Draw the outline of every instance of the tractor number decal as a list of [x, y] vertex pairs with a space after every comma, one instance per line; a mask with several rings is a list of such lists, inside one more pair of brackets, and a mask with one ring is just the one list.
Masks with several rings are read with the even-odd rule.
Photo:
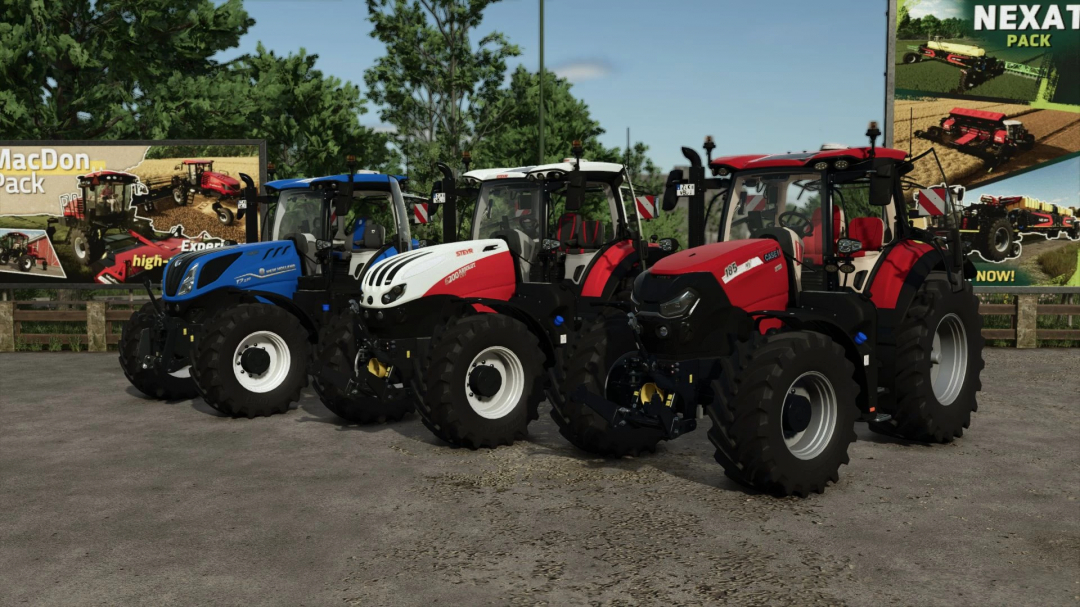
[[731, 263], [725, 270], [723, 280], [725, 285], [736, 278], [740, 275], [764, 264], [760, 257], [754, 257], [741, 264]]
[[452, 273], [444, 279], [444, 284], [448, 285], [459, 279], [464, 277], [468, 272], [476, 267], [476, 263], [472, 262], [462, 267]]
[[945, 214], [947, 209], [946, 198], [946, 189], [943, 187], [935, 187], [933, 188], [926, 188], [917, 190], [915, 194], [915, 200], [918, 210], [920, 216], [940, 216]]
[[676, 191], [678, 197], [687, 197], [695, 195], [695, 184], [690, 183], [688, 184], [681, 184], [677, 185], [677, 193]]
[[657, 217], [657, 208], [655, 196], [646, 195], [648, 196], [635, 197], [636, 207], [640, 218], [644, 220], [649, 220]]
[[444, 204], [446, 201], [446, 194], [442, 192], [438, 192], [433, 195], [432, 202], [436, 204]]

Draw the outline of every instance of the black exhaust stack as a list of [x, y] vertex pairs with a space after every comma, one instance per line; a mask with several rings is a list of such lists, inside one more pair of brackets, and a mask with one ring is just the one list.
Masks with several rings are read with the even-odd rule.
[[[456, 180], [453, 170], [445, 163], [439, 162], [435, 165], [442, 175], [441, 189], [444, 199], [442, 204], [443, 220], [443, 244], [457, 241], [457, 203]], [[467, 172], [470, 161], [469, 153], [464, 151], [462, 159]]]

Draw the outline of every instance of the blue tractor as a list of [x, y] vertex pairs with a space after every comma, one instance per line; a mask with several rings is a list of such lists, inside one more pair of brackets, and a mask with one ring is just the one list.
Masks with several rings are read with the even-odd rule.
[[[360, 278], [366, 269], [393, 255], [420, 246], [411, 236], [409, 222], [414, 213], [406, 208], [402, 185], [406, 177], [356, 171], [351, 156], [348, 174], [317, 178], [276, 180], [265, 184], [266, 196], [256, 197], [252, 179], [241, 175], [247, 185], [246, 200], [256, 200], [258, 224], [248, 215], [248, 243], [181, 253], [170, 260], [163, 273], [161, 301], [154, 298], [125, 324], [120, 343], [120, 365], [135, 388], [154, 398], [175, 399], [201, 395], [209, 405], [226, 415], [251, 418], [285, 412], [306, 384], [312, 347], [331, 312], [346, 306], [360, 294]], [[262, 226], [262, 241], [255, 225]], [[241, 213], [249, 205], [241, 201]]]

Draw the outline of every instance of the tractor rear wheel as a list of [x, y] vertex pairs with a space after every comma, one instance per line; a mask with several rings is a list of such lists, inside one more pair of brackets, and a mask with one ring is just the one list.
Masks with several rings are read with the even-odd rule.
[[178, 206], [186, 206], [188, 202], [188, 193], [186, 188], [182, 185], [176, 185], [172, 191], [173, 202]]
[[990, 222], [986, 229], [979, 232], [978, 249], [986, 261], [1001, 261], [1007, 258], [1012, 252], [1014, 237], [1013, 227], [1007, 218], [1002, 217]]
[[234, 221], [235, 217], [234, 213], [228, 208], [219, 206], [215, 210], [218, 221], [225, 226], [231, 225]]
[[190, 370], [186, 369], [170, 374], [155, 367], [144, 369], [138, 357], [138, 351], [141, 334], [144, 329], [152, 329], [155, 322], [155, 315], [153, 303], [146, 303], [123, 324], [119, 345], [119, 359], [123, 372], [134, 387], [147, 396], [161, 400], [181, 400], [195, 397], [199, 393], [190, 375]]
[[74, 228], [69, 231], [69, 240], [71, 244], [72, 250], [77, 260], [82, 264], [88, 266], [101, 258], [104, 254], [104, 244], [98, 238], [92, 238], [79, 228]]
[[239, 304], [225, 309], [207, 321], [192, 358], [192, 376], [206, 402], [215, 409], [229, 416], [253, 418], [287, 412], [292, 402], [299, 400], [301, 389], [306, 385], [310, 350], [309, 333], [295, 316], [274, 304]]
[[25, 254], [20, 256], [17, 262], [17, 266], [19, 270], [25, 272], [29, 272], [32, 268], [34, 263], [34, 259], [30, 254]]
[[320, 333], [315, 360], [345, 376], [364, 378], [368, 381], [386, 381], [389, 398], [379, 399], [374, 392], [352, 396], [344, 392], [337, 386], [328, 382], [320, 382], [318, 374], [314, 374], [313, 385], [327, 409], [348, 422], [361, 424], [391, 422], [400, 420], [414, 408], [408, 391], [403, 384], [390, 384], [389, 377], [381, 379], [370, 373], [368, 365], [358, 360], [358, 349], [352, 328], [355, 321], [355, 316], [351, 309], [331, 319]]
[[655, 428], [613, 427], [590, 407], [569, 395], [582, 386], [592, 394], [602, 395], [608, 400], [624, 407], [633, 397], [637, 387], [629, 383], [623, 363], [627, 357], [637, 353], [637, 345], [625, 315], [602, 317], [586, 326], [562, 364], [562, 391], [567, 397], [558, 402], [554, 401], [551, 413], [563, 436], [575, 446], [587, 452], [612, 457], [637, 456], [644, 452], [655, 453], [657, 444], [666, 437], [661, 430]]
[[944, 272], [933, 272], [920, 287], [897, 329], [895, 396], [894, 402], [882, 402], [880, 409], [893, 417], [888, 421], [870, 423], [870, 429], [875, 432], [926, 442], [946, 443], [963, 434], [963, 430], [970, 426], [971, 413], [977, 410], [977, 393], [981, 388], [981, 372], [984, 366], [982, 351], [984, 340], [981, 335], [982, 321], [978, 308], [979, 302], [969, 282], [964, 281], [962, 290], [954, 294]]
[[544, 398], [544, 359], [538, 340], [523, 323], [502, 314], [484, 313], [454, 319], [433, 342], [422, 398], [417, 400], [417, 409], [424, 424], [437, 436], [453, 445], [477, 449], [509, 445], [526, 436], [528, 423], [538, 418], [538, 405]]
[[921, 57], [918, 53], [910, 52], [904, 55], [903, 59], [903, 63], [908, 64], [913, 64], [919, 62]]
[[853, 379], [854, 366], [847, 358], [843, 348], [827, 336], [815, 332], [793, 331], [765, 337], [755, 335], [748, 341], [736, 343], [733, 355], [722, 361], [722, 375], [712, 382], [714, 400], [706, 406], [713, 423], [708, 435], [716, 448], [715, 458], [733, 480], [779, 496], [795, 494], [803, 498], [811, 492], [821, 493], [829, 482], [838, 482], [840, 466], [849, 462], [848, 448], [856, 439], [854, 424], [859, 414], [855, 401], [860, 388]]

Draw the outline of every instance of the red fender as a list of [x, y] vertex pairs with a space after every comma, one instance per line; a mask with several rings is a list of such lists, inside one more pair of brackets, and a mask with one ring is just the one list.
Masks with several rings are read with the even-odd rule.
[[617, 267], [629, 256], [635, 254], [635, 248], [631, 240], [623, 240], [609, 247], [596, 259], [592, 263], [588, 270], [588, 274], [583, 283], [581, 295], [588, 297], [601, 297], [605, 287]]
[[[904, 241], [886, 251], [875, 269], [871, 284], [867, 288], [873, 302], [879, 309], [893, 309], [897, 308], [902, 289], [909, 282], [913, 280], [920, 282], [935, 264], [927, 255], [935, 251], [931, 245], [914, 241]], [[914, 273], [917, 265], [927, 266]]]
[[479, 298], [509, 300], [516, 290], [516, 278], [513, 257], [508, 251], [483, 258], [475, 262], [467, 263], [445, 277], [428, 290], [423, 296], [444, 295], [452, 295], [464, 298]]

